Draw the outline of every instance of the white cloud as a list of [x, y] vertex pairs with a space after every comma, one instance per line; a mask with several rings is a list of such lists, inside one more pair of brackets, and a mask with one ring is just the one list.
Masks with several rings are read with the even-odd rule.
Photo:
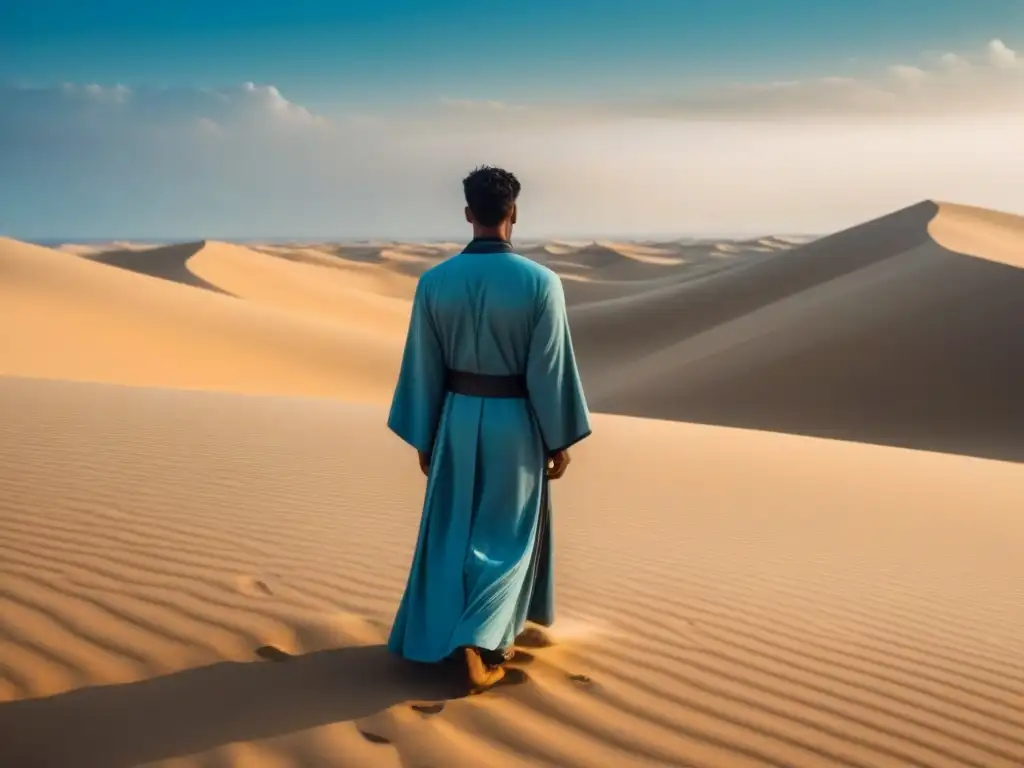
[[165, 135], [176, 130], [193, 131], [200, 120], [207, 131], [215, 124], [221, 131], [231, 133], [264, 132], [287, 128], [322, 126], [327, 121], [284, 97], [275, 86], [249, 83], [227, 88], [129, 88], [123, 85], [76, 84], [66, 83], [54, 88], [17, 87], [0, 89], [0, 130], [20, 125], [29, 130], [46, 130], [61, 129], [88, 121], [98, 131], [138, 133], [151, 128]]
[[311, 124], [322, 120], [305, 108], [287, 100], [274, 85], [257, 85], [252, 82], [245, 82], [242, 87], [243, 94], [254, 101], [256, 105], [286, 120], [304, 124]]
[[896, 95], [878, 84], [845, 77], [823, 77], [809, 80], [775, 82], [728, 87], [680, 98], [676, 105], [682, 116], [708, 113], [726, 116], [762, 115], [773, 117], [805, 113], [818, 114], [844, 110], [867, 111], [885, 110], [897, 101]]
[[224, 129], [218, 122], [206, 117], [198, 117], [196, 120], [196, 129], [200, 136], [218, 139], [222, 138], [227, 134]]
[[647, 105], [648, 109], [665, 109], [680, 117], [741, 117], [775, 119], [783, 117], [829, 117], [917, 115], [924, 116], [968, 114], [990, 111], [994, 113], [1018, 113], [1024, 111], [1024, 66], [1020, 68], [1016, 53], [997, 38], [987, 45], [985, 58], [973, 62], [966, 55], [950, 52], [939, 57], [932, 67], [896, 64], [887, 68], [885, 78], [820, 78], [781, 83], [745, 84], [683, 95], [669, 104]]
[[897, 80], [903, 83], [911, 86], [920, 84], [928, 78], [928, 73], [919, 67], [906, 65], [894, 65], [889, 68], [890, 75]]
[[503, 120], [525, 120], [535, 125], [543, 121], [564, 123], [581, 120], [616, 119], [624, 116], [698, 120], [747, 120], [828, 119], [955, 116], [982, 113], [1018, 114], [1024, 112], [1024, 70], [1013, 50], [996, 38], [972, 56], [950, 51], [919, 65], [893, 64], [875, 77], [822, 77], [797, 80], [739, 83], [608, 103], [578, 103], [510, 105], [502, 101], [441, 100], [445, 107], [483, 120], [485, 115], [500, 115]]
[[[930, 60], [930, 65], [893, 64], [876, 77], [824, 77], [796, 80], [740, 83], [608, 104], [525, 105], [518, 108], [533, 121], [560, 116], [565, 121], [582, 115], [594, 119], [601, 115], [615, 117], [628, 116], [702, 120], [715, 119], [737, 120], [756, 119], [776, 121], [782, 119], [916, 116], [963, 115], [989, 111], [995, 113], [1019, 113], [1024, 111], [1024, 70], [1013, 50], [996, 38], [975, 55], [948, 52]], [[510, 112], [502, 103], [449, 99], [445, 103], [467, 112]]]
[[968, 72], [971, 68], [971, 63], [964, 57], [956, 53], [948, 52], [941, 56], [939, 60], [942, 66], [947, 72], [960, 74]]
[[131, 96], [131, 90], [125, 86], [118, 84], [110, 87], [106, 87], [94, 83], [83, 85], [71, 83], [64, 83], [61, 87], [61, 91], [70, 97], [81, 97], [91, 102], [102, 104], [122, 104]]
[[487, 100], [457, 99], [444, 97], [439, 102], [445, 107], [472, 112], [500, 112], [521, 111], [527, 108], [524, 105], [514, 104], [508, 102], [497, 100]]
[[249, 83], [223, 88], [158, 88], [67, 84], [50, 88], [0, 87], [0, 169], [22, 168], [25, 173], [55, 177], [51, 183], [60, 185], [59, 177], [104, 180], [148, 177], [163, 185], [171, 178], [179, 185], [214, 179], [253, 186], [265, 179], [279, 179], [282, 191], [306, 185], [312, 189], [332, 174], [374, 163], [384, 148], [381, 129], [333, 122], [288, 99], [275, 86]]
[[1000, 39], [994, 39], [988, 43], [988, 58], [991, 66], [1000, 69], [1006, 69], [1015, 67], [1018, 63], [1015, 51], [1006, 46]]

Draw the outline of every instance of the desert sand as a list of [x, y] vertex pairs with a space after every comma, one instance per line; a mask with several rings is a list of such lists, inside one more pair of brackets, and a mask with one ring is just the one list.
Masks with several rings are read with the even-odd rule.
[[522, 251], [562, 275], [596, 430], [554, 489], [558, 622], [525, 638], [505, 685], [471, 697], [443, 670], [412, 669], [383, 650], [414, 545], [424, 484], [412, 452], [384, 428], [416, 277], [460, 244], [196, 243], [38, 246], [0, 238], [0, 767], [119, 768], [129, 766], [445, 766], [1018, 766], [1024, 764], [1024, 381], [1024, 220], [990, 211], [925, 202], [825, 238], [653, 243], [530, 243]]

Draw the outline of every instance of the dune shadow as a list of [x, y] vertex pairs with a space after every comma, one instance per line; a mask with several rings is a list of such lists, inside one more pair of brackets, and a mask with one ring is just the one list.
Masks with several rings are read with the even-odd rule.
[[158, 278], [227, 295], [232, 295], [219, 287], [200, 278], [188, 268], [187, 262], [205, 246], [205, 241], [197, 241], [142, 250], [114, 250], [97, 253], [84, 257], [90, 260]]
[[584, 329], [579, 335], [584, 336], [593, 325], [592, 318], [612, 318], [628, 303], [639, 307], [664, 305], [665, 296], [674, 296], [689, 289], [690, 284], [705, 283], [714, 276], [727, 271], [742, 268], [750, 263], [751, 259], [743, 257], [709, 260], [691, 260], [679, 265], [655, 267], [655, 275], [646, 277], [634, 275], [632, 279], [620, 279], [600, 273], [592, 275], [581, 275], [555, 270], [562, 278], [566, 301], [574, 329], [578, 325]]
[[274, 737], [330, 723], [358, 720], [409, 700], [443, 701], [465, 695], [465, 682], [446, 667], [419, 667], [394, 658], [383, 645], [322, 651], [294, 657], [267, 647], [256, 652], [263, 659], [250, 662], [224, 662], [130, 683], [90, 687], [48, 697], [0, 704], [0, 765], [39, 768], [122, 768], [202, 752], [227, 744]]
[[[592, 407], [612, 413], [825, 438], [1017, 462], [1024, 460], [1024, 334], [1020, 330], [1020, 308], [1024, 299], [1024, 268], [949, 251], [930, 238], [926, 227], [939, 210], [930, 201], [762, 260], [756, 260], [708, 279], [669, 287], [608, 312], [577, 311], [573, 328], [582, 374], [598, 382]], [[804, 300], [818, 286], [826, 286], [816, 300]], [[607, 380], [616, 384], [600, 391]]]
[[698, 364], [674, 382], [665, 381], [646, 387], [642, 408], [674, 420], [856, 442], [1024, 463], [1024, 334], [1021, 330], [1020, 309], [1024, 300], [1024, 269], [937, 250], [934, 261], [944, 283], [931, 294], [907, 295], [904, 307], [865, 307], [863, 320], [854, 324], [823, 315], [816, 333], [789, 327]]
[[[798, 248], [763, 259], [740, 260], [730, 269], [699, 275], [696, 279], [671, 282], [615, 305], [582, 306], [570, 308], [574, 341], [585, 374], [594, 371], [598, 379], [604, 367], [628, 365], [646, 355], [664, 350], [688, 338], [839, 277], [887, 259], [918, 244], [926, 227], [938, 209], [933, 205], [915, 207], [877, 220], [886, 226], [861, 225]], [[896, 218], [896, 226], [884, 220]]]

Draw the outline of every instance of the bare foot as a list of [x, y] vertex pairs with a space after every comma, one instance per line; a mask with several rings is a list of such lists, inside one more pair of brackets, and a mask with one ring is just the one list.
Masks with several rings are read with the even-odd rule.
[[507, 662], [512, 661], [516, 654], [514, 647], [502, 650], [480, 650], [478, 651], [485, 664], [490, 667], [499, 666]]
[[488, 667], [484, 662], [479, 652], [473, 648], [465, 648], [465, 657], [469, 678], [474, 690], [483, 690], [491, 687], [504, 678], [505, 670], [501, 666]]

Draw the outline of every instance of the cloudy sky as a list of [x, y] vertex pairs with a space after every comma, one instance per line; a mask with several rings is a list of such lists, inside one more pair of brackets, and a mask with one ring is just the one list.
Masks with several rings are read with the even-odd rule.
[[828, 232], [928, 197], [1024, 212], [1024, 3], [1017, 0], [812, 0], [438, 0], [332, 0], [161, 2], [33, 0], [0, 6], [0, 233], [22, 238], [443, 238], [463, 236], [460, 177], [477, 163], [505, 164], [523, 180], [520, 236], [644, 236]]

